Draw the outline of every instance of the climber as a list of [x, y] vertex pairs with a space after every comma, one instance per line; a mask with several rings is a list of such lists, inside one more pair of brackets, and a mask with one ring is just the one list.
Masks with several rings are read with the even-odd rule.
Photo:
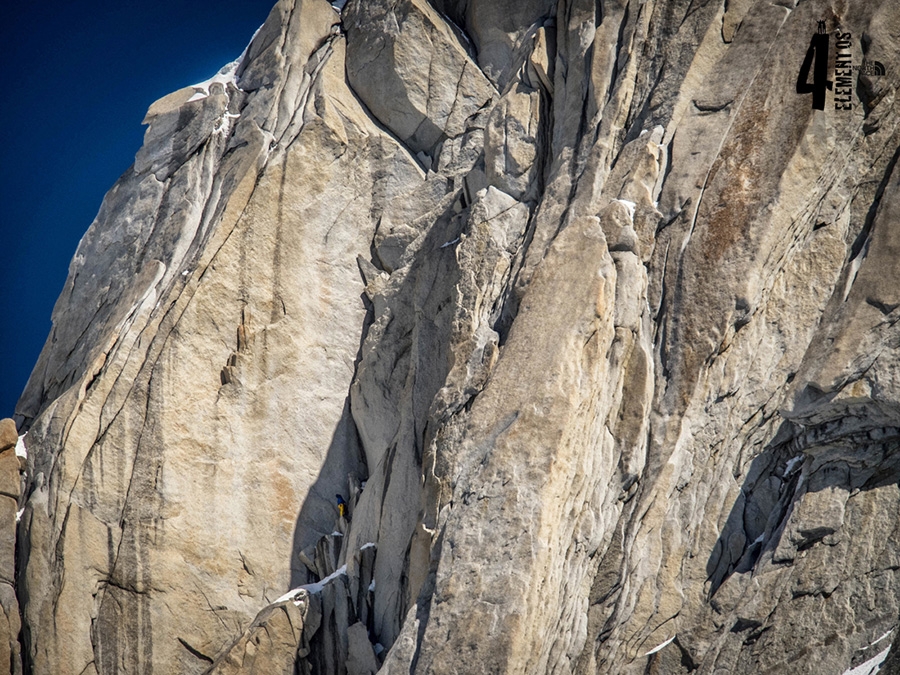
[[347, 504], [343, 498], [340, 494], [336, 494], [336, 499], [338, 508], [339, 516], [342, 518], [346, 518], [347, 514]]

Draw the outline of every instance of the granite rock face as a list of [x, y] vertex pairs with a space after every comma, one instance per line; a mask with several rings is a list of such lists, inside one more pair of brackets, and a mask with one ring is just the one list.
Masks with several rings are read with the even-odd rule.
[[24, 445], [18, 436], [15, 422], [11, 418], [0, 419], [0, 664], [11, 674], [18, 675], [22, 673], [21, 645], [20, 641], [21, 617], [16, 592], [16, 539], [18, 503], [21, 497], [20, 455], [24, 450]]
[[[0, 541], [0, 592], [14, 584], [22, 612], [21, 652], [27, 673], [143, 673], [839, 673], [870, 659], [898, 668], [900, 609], [900, 131], [900, 4], [844, 0], [705, 2], [542, 0], [281, 0], [239, 60], [202, 85], [177, 91], [152, 105], [136, 163], [111, 190], [73, 259], [45, 347], [18, 406], [13, 438], [27, 431], [28, 457], [14, 577]], [[797, 80], [806, 56], [828, 61], [825, 106], [819, 111]], [[18, 608], [7, 592], [0, 644], [17, 664]]]

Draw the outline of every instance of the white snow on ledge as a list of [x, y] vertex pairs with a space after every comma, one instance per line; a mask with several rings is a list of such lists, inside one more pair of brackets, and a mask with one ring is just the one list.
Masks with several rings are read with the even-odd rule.
[[890, 650], [890, 644], [887, 648], [869, 660], [853, 668], [847, 669], [842, 675], [873, 675], [879, 672]]
[[635, 202], [630, 201], [622, 199], [613, 200], [625, 206], [628, 211], [630, 219], [634, 221], [635, 212], [636, 206]]
[[24, 441], [25, 434], [18, 437], [17, 443], [15, 449], [16, 455], [23, 458], [27, 458], [27, 450]]
[[320, 593], [328, 583], [341, 576], [346, 576], [347, 567], [346, 564], [340, 568], [326, 578], [314, 583], [303, 585], [291, 590], [282, 596], [275, 600], [273, 604], [294, 600], [299, 593], [304, 590], [311, 595]]
[[203, 82], [190, 86], [197, 90], [187, 101], [190, 102], [204, 99], [210, 95], [210, 87], [215, 83], [221, 83], [226, 90], [228, 82], [237, 86], [236, 79], [236, 72], [243, 58], [243, 53], [240, 58], [228, 64], [222, 68], [211, 78]]
[[645, 653], [644, 656], [649, 656], [654, 654], [660, 651], [674, 641], [676, 635], [673, 636], [661, 644]]
[[784, 472], [785, 477], [792, 472], [795, 466], [799, 463], [804, 459], [804, 455], [800, 454], [790, 459], [787, 463]]
[[891, 629], [885, 633], [871, 644], [870, 646], [873, 646], [878, 643], [881, 642], [892, 634], [894, 629]]
[[[247, 45], [237, 59], [221, 68], [213, 77], [203, 82], [196, 84], [190, 86], [197, 90], [188, 102], [204, 99], [210, 95], [210, 86], [216, 82], [221, 83], [227, 92], [227, 84], [232, 83], [236, 88], [240, 89], [237, 80], [236, 73], [246, 57], [250, 47], [264, 26], [263, 23], [254, 33]], [[226, 112], [226, 117], [230, 116]], [[230, 117], [236, 117], [234, 114]]]

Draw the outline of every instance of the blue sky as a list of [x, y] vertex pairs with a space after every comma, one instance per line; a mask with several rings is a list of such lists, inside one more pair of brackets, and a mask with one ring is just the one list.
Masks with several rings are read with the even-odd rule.
[[67, 2], [0, 2], [0, 56], [3, 78], [0, 106], [0, 294], [0, 417], [9, 417], [49, 332], [51, 309], [65, 281], [68, 265], [80, 239], [98, 211], [103, 195], [131, 164], [142, 141], [144, 127], [140, 123], [150, 103], [171, 91], [206, 79], [240, 54], [256, 29], [262, 24], [276, 0], [234, 0]]

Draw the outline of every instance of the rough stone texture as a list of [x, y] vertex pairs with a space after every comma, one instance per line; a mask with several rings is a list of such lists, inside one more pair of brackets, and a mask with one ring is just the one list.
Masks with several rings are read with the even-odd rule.
[[18, 503], [21, 495], [20, 461], [16, 454], [15, 448], [19, 441], [15, 423], [12, 419], [0, 419], [0, 665], [0, 670], [7, 666], [9, 673], [18, 675], [22, 672], [21, 645], [20, 641], [21, 621], [20, 609], [16, 593], [16, 539]]
[[261, 612], [238, 640], [227, 650], [205, 671], [206, 675], [230, 675], [240, 673], [259, 675], [294, 675], [298, 657], [303, 651], [304, 603], [282, 602], [268, 607]]
[[[885, 651], [900, 622], [900, 291], [900, 129], [896, 93], [900, 70], [900, 4], [815, 0], [802, 3], [550, 0], [350, 0], [340, 14], [324, 0], [282, 0], [242, 57], [199, 97], [189, 87], [154, 103], [135, 166], [113, 187], [75, 256], [47, 344], [17, 408], [19, 427], [29, 429], [27, 488], [16, 583], [23, 609], [26, 665], [34, 673], [202, 672], [407, 673], [840, 673]], [[852, 110], [836, 110], [837, 80], [822, 112], [794, 87], [817, 21], [825, 21], [833, 50], [883, 63], [885, 76], [853, 73]], [[886, 657], [886, 673], [898, 670], [900, 640]]]
[[[344, 42], [337, 31], [338, 16], [325, 1], [279, 4], [254, 41], [224, 109], [218, 92], [173, 111], [156, 104], [139, 161], [108, 194], [97, 220], [82, 242], [54, 317], [54, 332], [17, 410], [31, 421], [30, 496], [24, 517], [26, 535], [22, 599], [30, 631], [29, 656], [34, 672], [199, 672], [252, 621], [259, 609], [308, 576], [298, 553], [335, 528], [334, 496], [364, 467], [347, 399], [367, 310], [356, 255], [368, 253], [380, 210], [424, 180], [417, 163], [367, 116], [344, 81]], [[205, 136], [160, 143], [156, 126], [175, 114], [194, 121], [195, 107], [214, 106], [218, 116], [197, 131]]]
[[18, 435], [15, 422], [9, 418], [0, 419], [0, 453], [12, 447], [15, 447], [18, 441]]
[[462, 134], [470, 117], [487, 103], [496, 92], [478, 67], [468, 55], [460, 39], [425, 0], [396, 0], [391, 2], [352, 2], [347, 9], [345, 23], [348, 34], [347, 80], [376, 117], [414, 152], [424, 152], [429, 162], [438, 143]]

